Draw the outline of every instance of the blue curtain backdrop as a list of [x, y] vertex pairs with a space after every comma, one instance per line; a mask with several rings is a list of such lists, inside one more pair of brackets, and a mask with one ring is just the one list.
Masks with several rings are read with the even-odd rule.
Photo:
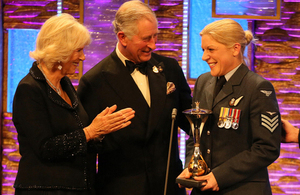
[[[208, 24], [216, 20], [219, 20], [223, 18], [212, 18], [212, 0], [190, 0], [189, 13], [190, 18], [189, 21], [189, 63], [188, 61], [189, 67], [189, 78], [195, 79], [201, 74], [210, 71], [210, 69], [206, 62], [201, 59], [203, 54], [201, 46], [201, 38], [199, 34], [204, 27]], [[244, 30], [248, 30], [248, 24], [247, 20], [240, 19], [235, 21], [240, 23]], [[234, 7], [236, 2], [228, 1], [226, 8], [231, 9], [231, 7]]]
[[8, 67], [7, 90], [7, 112], [12, 112], [12, 107], [13, 97], [17, 86], [21, 79], [28, 73], [31, 66], [34, 60], [29, 57], [29, 52], [35, 50], [35, 41], [39, 30], [27, 29], [9, 29], [8, 32]]

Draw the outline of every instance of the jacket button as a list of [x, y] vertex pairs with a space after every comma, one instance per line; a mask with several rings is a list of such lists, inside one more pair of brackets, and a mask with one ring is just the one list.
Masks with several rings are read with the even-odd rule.
[[207, 135], [210, 135], [210, 131], [207, 131]]
[[210, 149], [207, 149], [207, 154], [210, 154]]

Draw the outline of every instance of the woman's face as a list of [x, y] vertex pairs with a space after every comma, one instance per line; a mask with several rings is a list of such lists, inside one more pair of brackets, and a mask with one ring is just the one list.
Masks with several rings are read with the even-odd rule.
[[65, 63], [62, 64], [62, 70], [61, 70], [64, 75], [72, 75], [74, 74], [76, 69], [79, 64], [80, 61], [84, 61], [85, 60], [85, 56], [83, 51], [84, 47], [83, 47], [75, 50], [72, 54], [69, 61]]
[[234, 62], [234, 48], [228, 48], [224, 45], [216, 41], [209, 35], [204, 34], [206, 35], [202, 35], [202, 43], [201, 45], [203, 52], [202, 60], [206, 61], [209, 66], [211, 70], [211, 75], [216, 77], [219, 76], [225, 75], [236, 67], [236, 65]]

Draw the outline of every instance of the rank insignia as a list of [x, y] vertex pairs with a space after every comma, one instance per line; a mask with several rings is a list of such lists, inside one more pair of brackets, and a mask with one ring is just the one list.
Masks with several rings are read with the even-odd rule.
[[278, 114], [277, 114], [273, 116], [271, 114], [272, 118], [271, 118], [264, 114], [261, 114], [261, 125], [268, 129], [269, 131], [273, 133], [273, 132], [278, 126], [279, 125]]

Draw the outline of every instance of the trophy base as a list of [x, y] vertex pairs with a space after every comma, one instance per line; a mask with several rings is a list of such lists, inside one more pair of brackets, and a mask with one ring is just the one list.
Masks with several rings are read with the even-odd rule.
[[206, 180], [200, 180], [202, 181], [195, 180], [191, 178], [187, 179], [183, 178], [176, 178], [176, 183], [178, 183], [188, 188], [200, 188], [206, 185], [203, 184], [206, 182]]

